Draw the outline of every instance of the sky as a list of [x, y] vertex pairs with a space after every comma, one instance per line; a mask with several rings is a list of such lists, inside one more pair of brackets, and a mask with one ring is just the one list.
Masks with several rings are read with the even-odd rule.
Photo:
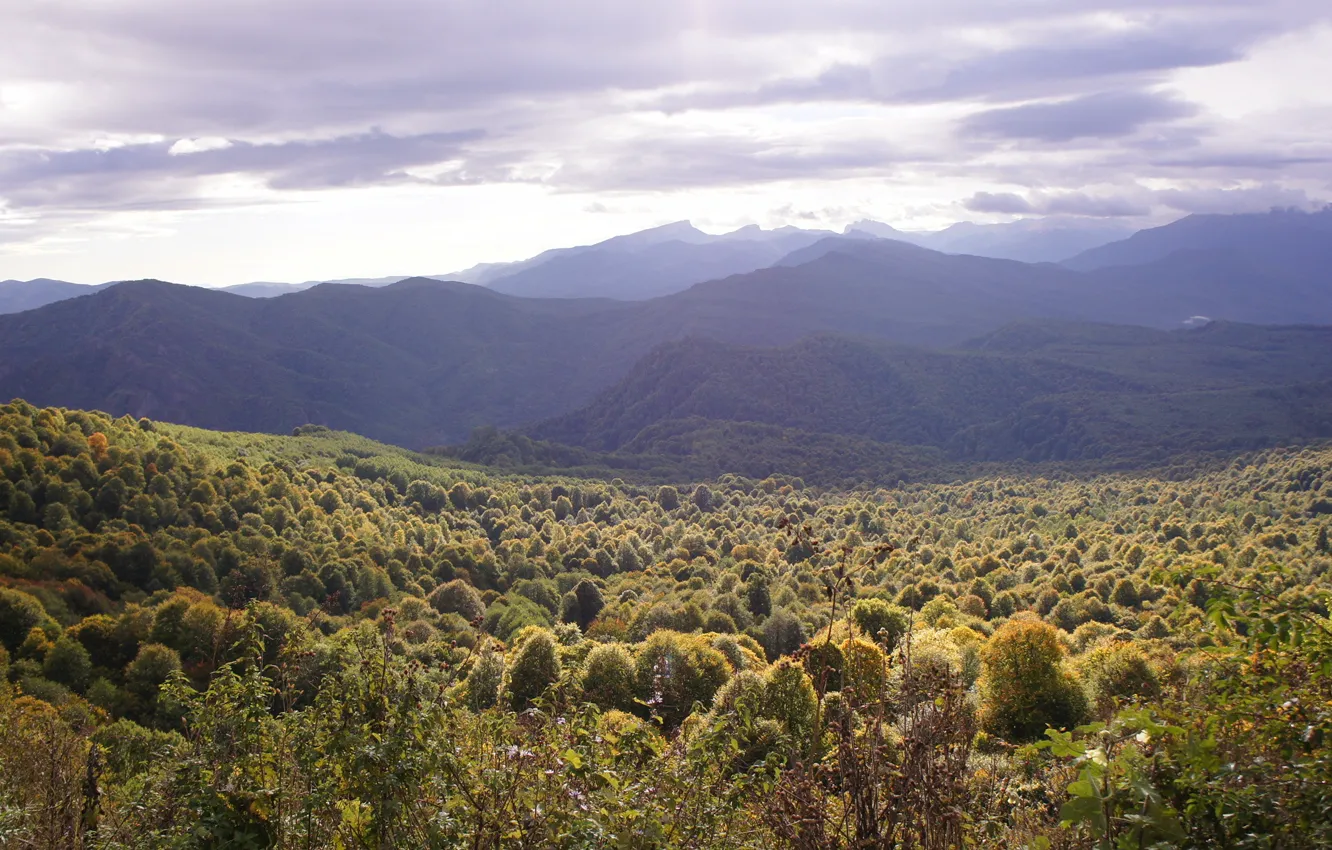
[[911, 230], [1050, 215], [1151, 225], [1192, 213], [1319, 207], [1332, 196], [1332, 3], [1144, 0], [821, 0], [375, 0], [0, 0], [0, 279], [50, 277], [86, 283], [148, 277], [202, 285], [441, 273], [685, 219], [713, 233], [749, 224], [837, 228], [866, 217]]

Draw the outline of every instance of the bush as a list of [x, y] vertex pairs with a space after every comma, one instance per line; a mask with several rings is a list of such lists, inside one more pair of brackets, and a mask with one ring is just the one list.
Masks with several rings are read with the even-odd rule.
[[20, 648], [32, 629], [45, 625], [50, 619], [42, 605], [37, 599], [29, 594], [0, 585], [0, 643], [13, 654]]
[[651, 635], [640, 648], [635, 664], [638, 695], [650, 710], [659, 714], [667, 728], [676, 728], [692, 711], [696, 702], [708, 708], [717, 690], [728, 680], [730, 668], [724, 655], [709, 644], [704, 637], [659, 629]]
[[43, 669], [45, 677], [66, 686], [77, 692], [82, 692], [87, 685], [92, 666], [89, 653], [78, 641], [68, 636], [61, 636], [48, 652], [43, 663]]
[[476, 589], [461, 579], [455, 579], [440, 586], [429, 597], [430, 604], [440, 613], [456, 613], [471, 623], [485, 614], [485, 608], [480, 595]]
[[484, 622], [484, 628], [502, 641], [507, 641], [516, 633], [527, 627], [549, 627], [551, 623], [550, 613], [544, 608], [522, 596], [506, 596], [499, 600], [488, 609]]
[[910, 626], [911, 616], [908, 610], [881, 599], [870, 598], [858, 600], [851, 609], [852, 620], [864, 634], [884, 647], [885, 651], [891, 653]]
[[1124, 642], [1117, 642], [1096, 647], [1087, 653], [1080, 666], [1089, 697], [1097, 715], [1105, 719], [1114, 713], [1116, 699], [1157, 699], [1162, 692], [1158, 676], [1140, 647]]
[[560, 670], [555, 635], [547, 629], [537, 628], [530, 631], [520, 643], [507, 672], [507, 693], [512, 707], [517, 711], [524, 711], [558, 679]]
[[863, 704], [872, 702], [882, 697], [887, 681], [888, 666], [887, 657], [878, 644], [858, 638], [852, 638], [843, 642], [841, 649], [844, 660], [842, 692], [854, 691], [856, 703]]
[[1062, 667], [1063, 651], [1054, 628], [1042, 622], [1026, 621], [1010, 621], [994, 635], [981, 653], [983, 668], [981, 721], [985, 731], [1011, 741], [1032, 741], [1042, 736], [1047, 728], [1071, 728], [1083, 720], [1087, 712], [1086, 698], [1078, 684]]
[[504, 661], [502, 655], [486, 649], [477, 658], [464, 683], [463, 690], [463, 701], [472, 710], [479, 711], [493, 707], [497, 704], [504, 673]]
[[822, 692], [842, 690], [844, 659], [840, 646], [836, 643], [826, 641], [821, 637], [817, 637], [805, 650], [803, 664], [811, 679]]
[[605, 710], [631, 711], [634, 707], [636, 676], [633, 655], [621, 644], [601, 644], [592, 649], [585, 660], [582, 678], [584, 698]]
[[157, 706], [159, 689], [173, 673], [181, 670], [181, 658], [175, 650], [160, 644], [148, 643], [141, 646], [134, 660], [127, 665], [125, 672], [125, 689], [135, 700], [142, 717], [148, 718]]
[[797, 751], [802, 751], [808, 747], [814, 734], [818, 708], [817, 696], [813, 683], [803, 667], [790, 659], [783, 659], [772, 667], [764, 678], [763, 714], [780, 722], [791, 740], [792, 747]]
[[788, 610], [780, 609], [772, 613], [763, 626], [763, 646], [769, 661], [774, 661], [781, 657], [795, 652], [805, 643], [807, 636], [803, 623]]

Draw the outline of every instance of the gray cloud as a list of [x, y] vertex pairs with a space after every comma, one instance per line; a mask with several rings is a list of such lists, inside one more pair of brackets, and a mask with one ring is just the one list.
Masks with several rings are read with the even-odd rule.
[[1036, 211], [1030, 201], [1014, 193], [1001, 193], [977, 192], [971, 198], [964, 202], [964, 206], [971, 211], [982, 213], [1007, 214], [1026, 214]]
[[1151, 211], [1150, 205], [1130, 198], [1113, 196], [1100, 197], [1078, 192], [1071, 192], [1050, 197], [1042, 206], [1043, 213], [1098, 217], [1132, 217], [1148, 215]]
[[910, 93], [911, 98], [933, 100], [964, 97], [1037, 96], [1087, 85], [1087, 81], [1105, 78], [1151, 80], [1170, 70], [1223, 64], [1241, 58], [1243, 49], [1271, 30], [1267, 27], [1227, 25], [1163, 31], [1102, 34], [1060, 45], [1040, 45], [1001, 51], [961, 63], [949, 71], [941, 85]]
[[[26, 150], [0, 152], [0, 189], [13, 207], [73, 205], [103, 206], [132, 187], [155, 183], [169, 186], [182, 179], [241, 173], [262, 176], [272, 189], [319, 189], [412, 181], [402, 169], [433, 164], [460, 154], [465, 143], [482, 137], [480, 130], [398, 137], [379, 132], [325, 139], [265, 144], [226, 140], [224, 146], [194, 151], [176, 142], [126, 145], [103, 150], [85, 149], [62, 151]], [[116, 208], [183, 209], [190, 201], [165, 196], [157, 201], [127, 201]]]
[[975, 114], [962, 121], [961, 130], [966, 136], [1051, 142], [1064, 142], [1087, 138], [1111, 139], [1129, 135], [1148, 124], [1196, 115], [1196, 107], [1170, 96], [1139, 91], [1094, 93], [1054, 103], [1037, 103], [987, 110]]
[[1137, 198], [1121, 195], [1091, 195], [1081, 192], [1067, 192], [1050, 195], [1035, 193], [1029, 198], [1013, 193], [998, 193], [978, 192], [962, 203], [964, 207], [974, 212], [1013, 215], [1024, 215], [1029, 214], [1107, 218], [1137, 217], [1147, 215], [1152, 211], [1145, 192], [1136, 192]]
[[1169, 71], [1228, 63], [1242, 57], [1246, 47], [1280, 29], [1275, 21], [1233, 20], [1222, 16], [1217, 19], [1176, 22], [1147, 31], [1081, 32], [1062, 37], [1059, 44], [1023, 44], [950, 59], [932, 48], [904, 54], [887, 54], [872, 63], [838, 63], [812, 76], [783, 78], [754, 87], [720, 91], [667, 95], [654, 105], [668, 112], [694, 108], [712, 109], [811, 101], [860, 101], [886, 103], [927, 103], [971, 99], [996, 100], [1059, 96], [1082, 92], [1089, 86], [1146, 84], [1159, 81]]
[[978, 192], [962, 203], [964, 207], [974, 212], [1011, 215], [1071, 216], [1101, 218], [1128, 218], [1148, 215], [1155, 205], [1180, 213], [1217, 213], [1222, 214], [1260, 212], [1278, 208], [1317, 209], [1326, 203], [1310, 196], [1305, 190], [1285, 187], [1275, 183], [1222, 188], [1170, 189], [1151, 190], [1137, 185], [1116, 192], [1094, 195], [1076, 191], [1048, 194], [1037, 191], [1025, 196], [1014, 193], [996, 193]]
[[623, 144], [595, 147], [584, 157], [574, 157], [549, 182], [566, 190], [659, 190], [695, 186], [738, 185], [797, 179], [815, 173], [831, 179], [874, 171], [887, 172], [907, 162], [920, 161], [878, 139], [835, 139], [816, 146], [802, 146], [717, 135], [682, 139], [638, 139]]
[[1265, 211], [1275, 208], [1295, 208], [1309, 210], [1323, 206], [1324, 202], [1313, 199], [1303, 189], [1292, 189], [1273, 184], [1224, 189], [1175, 189], [1163, 190], [1156, 193], [1157, 201], [1172, 209], [1193, 213], [1213, 213], [1224, 214]]
[[1265, 151], [1209, 152], [1191, 156], [1178, 156], [1156, 160], [1153, 164], [1166, 167], [1194, 169], [1222, 169], [1230, 171], [1274, 171], [1296, 166], [1325, 166], [1332, 162], [1332, 148], [1328, 154], [1319, 156], [1293, 155]]
[[[37, 211], [56, 226], [65, 210], [189, 210], [224, 202], [206, 197], [208, 178], [235, 173], [282, 192], [408, 183], [448, 186], [525, 181], [564, 191], [651, 191], [841, 178], [916, 179], [1027, 187], [1026, 193], [978, 192], [964, 205], [982, 214], [1138, 215], [1151, 204], [1212, 203], [1203, 195], [1167, 199], [1113, 187], [1152, 176], [1208, 183], [1261, 170], [1270, 179], [1325, 170], [1332, 154], [1297, 132], [1229, 150], [1208, 143], [1217, 120], [1167, 90], [1171, 72], [1234, 62], [1266, 38], [1307, 28], [1330, 14], [1317, 0], [1026, 0], [1014, 4], [967, 0], [849, 0], [830, 5], [794, 0], [718, 0], [709, 3], [510, 0], [241, 0], [188, 5], [170, 0], [45, 0], [6, 8], [6, 43], [0, 61], [0, 207]], [[775, 120], [771, 128], [744, 137], [734, 125], [697, 123], [684, 110], [770, 109], [784, 116], [831, 106], [871, 112], [937, 106], [964, 117], [929, 140], [895, 138], [888, 119], [868, 128], [805, 130], [798, 120]], [[226, 149], [170, 154], [177, 139], [228, 138]], [[40, 107], [28, 112], [8, 104], [8, 85], [31, 86]], [[1022, 161], [994, 157], [1026, 146], [1041, 152]], [[450, 168], [429, 178], [408, 173], [444, 164]], [[1078, 159], [1044, 155], [1076, 149]]]

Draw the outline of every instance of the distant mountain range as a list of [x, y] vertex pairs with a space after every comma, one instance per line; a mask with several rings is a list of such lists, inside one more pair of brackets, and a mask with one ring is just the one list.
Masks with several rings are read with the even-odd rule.
[[[680, 291], [694, 284], [772, 266], [792, 252], [836, 234], [832, 231], [786, 227], [763, 231], [756, 224], [723, 234], [708, 234], [683, 221], [613, 238], [592, 245], [554, 249], [525, 260], [506, 263], [486, 263], [452, 273], [424, 275], [430, 279], [459, 281], [487, 286], [503, 293], [528, 297], [605, 297], [623, 300], [643, 300]], [[962, 222], [938, 232], [905, 232], [877, 222], [861, 221], [848, 226], [841, 235], [857, 238], [890, 238], [945, 252], [1036, 262], [1063, 260], [1088, 248], [1126, 237], [1131, 231], [1118, 224], [1053, 218], [989, 225]], [[112, 283], [89, 286], [49, 279], [0, 281], [0, 314], [18, 312], [93, 292]], [[294, 293], [325, 283], [384, 286], [412, 276], [400, 275], [375, 278], [350, 278], [297, 283], [255, 282], [224, 287], [220, 290], [262, 299]]]
[[503, 293], [531, 297], [606, 297], [627, 300], [643, 300], [680, 291], [696, 283], [742, 274], [782, 263], [786, 256], [833, 236], [900, 241], [946, 253], [974, 255], [1031, 262], [1048, 262], [1066, 259], [1087, 249], [1129, 236], [1133, 230], [1120, 224], [1070, 219], [1034, 219], [994, 225], [960, 223], [938, 232], [906, 232], [878, 222], [860, 221], [846, 227], [842, 233], [786, 227], [765, 231], [753, 225], [720, 235], [710, 235], [683, 221], [577, 248], [556, 249], [514, 264], [488, 264], [441, 277], [484, 285]]
[[1121, 222], [1067, 217], [1049, 217], [1036, 219], [1023, 219], [1008, 223], [982, 225], [971, 222], [960, 222], [939, 231], [927, 232], [902, 231], [875, 221], [861, 221], [848, 225], [845, 232], [850, 235], [860, 234], [902, 241], [945, 253], [965, 254], [1032, 263], [1059, 262], [1101, 245], [1124, 239], [1134, 233], [1135, 229]]
[[[1294, 217], [1286, 213], [1170, 225], [1075, 258], [1089, 269], [941, 253], [899, 241], [864, 236], [774, 232], [753, 239], [709, 237], [681, 224], [621, 240], [619, 251], [646, 252], [665, 246], [715, 247], [753, 241], [800, 245], [769, 265], [647, 300], [518, 297], [479, 285], [419, 278], [383, 285], [316, 286], [273, 299], [151, 281], [128, 282], [0, 319], [0, 396], [235, 430], [281, 431], [314, 422], [413, 447], [463, 442], [478, 425], [525, 429], [523, 440], [571, 445], [584, 452], [661, 457], [696, 451], [765, 462], [796, 450], [834, 456], [903, 445], [955, 460], [1143, 457], [1185, 446], [1221, 448], [1332, 436], [1324, 409], [1332, 391], [1332, 330], [1261, 325], [1332, 325], [1332, 248], [1305, 234], [1324, 226], [1330, 213]], [[1143, 239], [1170, 241], [1172, 232], [1190, 239], [1182, 250], [1142, 250]], [[1196, 234], [1216, 222], [1227, 232], [1212, 249]]]
[[37, 308], [66, 299], [90, 294], [113, 284], [85, 285], [50, 279], [39, 278], [27, 281], [11, 280], [0, 281], [0, 314], [16, 313]]
[[1164, 226], [1140, 231], [1125, 239], [1094, 247], [1063, 261], [1064, 266], [1078, 271], [1156, 263], [1182, 253], [1218, 255], [1286, 278], [1305, 277], [1326, 282], [1332, 279], [1332, 271], [1326, 263], [1332, 255], [1332, 206], [1314, 214], [1284, 209], [1266, 213], [1227, 215], [1193, 215]]

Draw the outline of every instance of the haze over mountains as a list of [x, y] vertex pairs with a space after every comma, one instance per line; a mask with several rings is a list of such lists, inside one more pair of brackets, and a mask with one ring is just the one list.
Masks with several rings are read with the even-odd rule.
[[902, 231], [875, 221], [859, 221], [847, 226], [847, 234], [861, 234], [909, 242], [916, 245], [945, 253], [966, 254], [1033, 263], [1062, 261], [1089, 249], [1126, 238], [1135, 233], [1135, 228], [1113, 220], [1085, 219], [1070, 217], [1048, 217], [1032, 219], [1020, 219], [1008, 223], [984, 225], [971, 222], [960, 222], [938, 231]]
[[[763, 230], [754, 224], [725, 234], [707, 234], [684, 221], [612, 238], [592, 245], [552, 249], [522, 261], [480, 264], [461, 271], [424, 276], [483, 285], [508, 294], [532, 297], [607, 297], [625, 300], [641, 300], [679, 291], [697, 283], [774, 265], [789, 253], [836, 234], [832, 231], [791, 227]], [[878, 222], [860, 221], [847, 226], [843, 234], [855, 238], [889, 238], [949, 253], [964, 253], [1029, 262], [1057, 261], [1071, 257], [1084, 249], [1127, 236], [1133, 230], [1114, 223], [1052, 218], [986, 225], [963, 222], [937, 232], [906, 232]], [[110, 283], [87, 286], [45, 278], [28, 281], [0, 280], [0, 314], [18, 312], [91, 292]], [[410, 274], [372, 278], [353, 278], [295, 283], [259, 281], [220, 288], [224, 291], [251, 297], [275, 297], [330, 283], [382, 286], [408, 278]]]
[[1236, 325], [1332, 325], [1332, 240], [1321, 239], [1332, 213], [1193, 218], [1084, 253], [1064, 266], [941, 253], [901, 241], [794, 230], [710, 237], [683, 223], [624, 238], [610, 249], [571, 249], [542, 262], [560, 271], [543, 279], [614, 278], [610, 253], [647, 257], [659, 250], [707, 262], [781, 250], [775, 263], [646, 300], [519, 296], [500, 290], [535, 284], [537, 264], [483, 286], [428, 278], [315, 287], [268, 299], [153, 281], [131, 282], [0, 318], [0, 396], [227, 429], [279, 431], [314, 422], [413, 447], [463, 442], [477, 425], [525, 428], [530, 436], [599, 453], [678, 454], [717, 438], [717, 423], [749, 423], [747, 436], [727, 431], [726, 440], [801, 442], [814, 433], [890, 446], [912, 446], [962, 460], [1152, 457], [1185, 447], [1219, 449], [1332, 436], [1326, 400], [1332, 376], [1332, 328]]

